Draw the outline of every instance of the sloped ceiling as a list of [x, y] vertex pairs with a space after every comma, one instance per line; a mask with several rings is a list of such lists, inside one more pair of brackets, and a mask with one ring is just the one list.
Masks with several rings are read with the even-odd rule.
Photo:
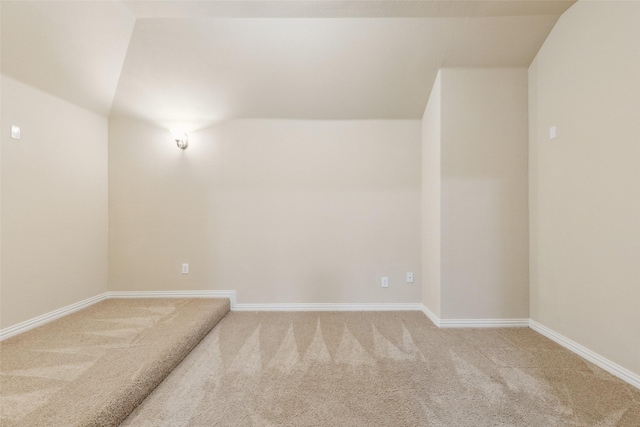
[[106, 116], [109, 113], [136, 19], [133, 13], [119, 2], [57, 1], [2, 1], [0, 3], [1, 23], [1, 70], [3, 74]]
[[2, 1], [2, 73], [107, 116], [131, 116], [161, 123], [180, 122], [206, 123], [233, 118], [376, 119], [421, 118], [438, 67], [527, 67], [557, 20], [574, 1], [513, 0], [383, 1], [201, 1]]

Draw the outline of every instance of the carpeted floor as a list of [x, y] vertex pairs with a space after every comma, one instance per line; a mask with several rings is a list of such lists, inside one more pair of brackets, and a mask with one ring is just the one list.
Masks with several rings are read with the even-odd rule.
[[53, 426], [58, 427], [81, 426], [117, 426], [171, 371], [200, 341], [229, 310], [229, 299], [113, 299], [104, 301], [40, 327], [0, 342], [0, 423], [1, 427], [20, 426]]
[[122, 426], [516, 426], [640, 426], [640, 391], [605, 372], [528, 328], [508, 329], [438, 329], [420, 312], [332, 313], [252, 313], [230, 312], [124, 422]]

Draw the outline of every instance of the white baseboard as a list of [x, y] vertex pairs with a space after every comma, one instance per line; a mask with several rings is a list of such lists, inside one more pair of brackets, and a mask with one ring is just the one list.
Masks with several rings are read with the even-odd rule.
[[513, 319], [440, 319], [439, 327], [444, 328], [504, 328], [527, 327], [529, 326], [529, 319], [524, 318], [520, 319], [517, 318]]
[[441, 319], [428, 309], [426, 306], [422, 305], [421, 309], [430, 320], [439, 328], [494, 328], [517, 327], [529, 327], [529, 318], [513, 319]]
[[531, 319], [440, 319], [424, 305], [419, 303], [361, 304], [303, 303], [262, 304], [238, 304], [235, 290], [201, 290], [199, 291], [116, 291], [106, 292], [9, 327], [0, 330], [0, 341], [37, 327], [106, 299], [113, 298], [229, 298], [231, 311], [422, 311], [438, 328], [487, 328], [510, 327], [529, 327], [610, 373], [628, 383], [640, 389], [640, 375], [636, 374], [537, 322]]
[[237, 303], [236, 291], [232, 290], [201, 290], [199, 291], [114, 291], [108, 292], [109, 298], [230, 298], [231, 311], [418, 311], [422, 309], [422, 304], [418, 303]]
[[78, 302], [61, 308], [42, 315], [17, 324], [0, 330], [0, 341], [37, 327], [94, 304], [110, 297], [107, 292], [106, 292]]
[[531, 319], [530, 318], [529, 323], [530, 328], [552, 340], [594, 364], [615, 376], [632, 385], [640, 389], [640, 375], [634, 373], [602, 356], [562, 335]]
[[360, 304], [356, 303], [352, 304], [346, 303], [289, 303], [257, 304], [240, 304], [236, 303], [231, 310], [236, 311], [417, 311], [421, 310], [422, 305], [418, 303], [364, 303]]
[[423, 305], [421, 309], [426, 316], [439, 328], [481, 328], [504, 327], [528, 327], [561, 345], [574, 353], [635, 387], [640, 389], [640, 375], [634, 373], [585, 347], [531, 319], [441, 319]]
[[436, 327], [440, 327], [439, 326], [440, 321], [438, 317], [424, 305], [422, 305], [421, 310], [431, 321]]
[[45, 324], [64, 316], [87, 307], [100, 301], [112, 298], [229, 298], [231, 306], [235, 305], [236, 297], [236, 291], [200, 290], [202, 291], [116, 291], [106, 292], [79, 302], [73, 304], [0, 330], [0, 341]]
[[236, 291], [232, 290], [186, 290], [184, 291], [111, 291], [107, 293], [109, 298], [230, 298], [230, 305], [232, 309], [236, 304]]

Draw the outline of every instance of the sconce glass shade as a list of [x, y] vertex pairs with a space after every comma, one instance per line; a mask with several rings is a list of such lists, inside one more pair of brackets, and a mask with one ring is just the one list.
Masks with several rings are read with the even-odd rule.
[[178, 147], [183, 150], [187, 148], [188, 146], [188, 136], [185, 132], [185, 134], [174, 136], [176, 142]]

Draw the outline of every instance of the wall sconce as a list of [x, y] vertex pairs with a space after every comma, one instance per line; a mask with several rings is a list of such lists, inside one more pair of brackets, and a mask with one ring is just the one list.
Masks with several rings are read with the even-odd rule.
[[188, 136], [185, 132], [181, 134], [174, 134], [174, 138], [178, 147], [183, 150], [185, 150], [188, 146]]

